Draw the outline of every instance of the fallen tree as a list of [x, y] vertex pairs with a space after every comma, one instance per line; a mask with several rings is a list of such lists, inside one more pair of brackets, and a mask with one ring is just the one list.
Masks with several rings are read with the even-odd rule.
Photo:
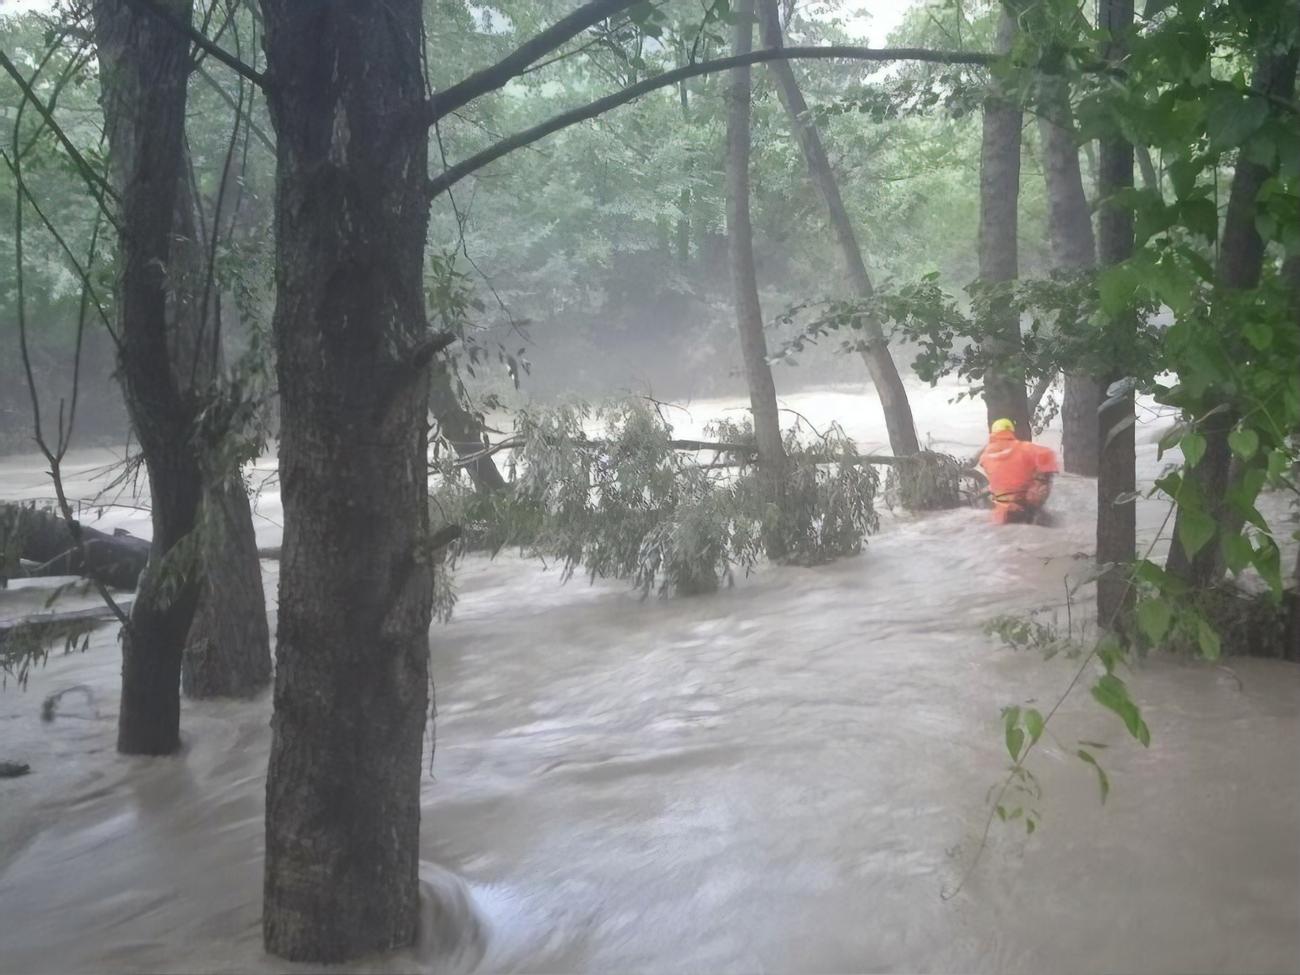
[[[134, 590], [149, 556], [150, 542], [122, 531], [109, 534], [80, 525], [81, 545], [75, 538], [66, 520], [54, 513], [15, 503], [0, 503], [0, 569], [0, 580], [10, 575], [43, 576], [82, 576], [116, 589]], [[20, 567], [19, 560], [31, 564]]]

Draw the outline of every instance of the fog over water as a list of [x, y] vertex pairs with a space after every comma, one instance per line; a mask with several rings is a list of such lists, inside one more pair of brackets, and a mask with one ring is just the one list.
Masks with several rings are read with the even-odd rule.
[[[378, 970], [503, 971], [1289, 972], [1299, 957], [1300, 668], [1284, 663], [1236, 658], [1221, 666], [1154, 657], [1126, 676], [1152, 733], [1144, 750], [1082, 691], [1063, 705], [1031, 764], [1043, 784], [1038, 833], [995, 824], [987, 851], [959, 894], [943, 899], [973, 860], [987, 813], [986, 792], [1006, 771], [998, 708], [1028, 702], [1046, 711], [1069, 682], [1075, 662], [1009, 652], [980, 631], [993, 615], [1054, 607], [1064, 623], [1067, 586], [1088, 572], [1095, 513], [1095, 482], [1063, 476], [1051, 501], [1059, 527], [990, 526], [983, 510], [888, 516], [861, 556], [814, 569], [765, 566], [714, 597], [641, 600], [621, 582], [560, 582], [559, 572], [513, 554], [461, 562], [455, 619], [431, 630], [438, 708], [435, 751], [424, 784], [423, 850], [430, 914], [417, 951], [373, 964]], [[114, 753], [120, 659], [114, 631], [101, 629], [85, 654], [52, 657], [27, 688], [0, 692], [0, 758], [31, 762], [32, 775], [0, 782], [0, 967], [7, 972], [293, 970], [260, 951], [262, 820], [270, 701], [184, 703], [184, 752], [173, 759], [130, 759]], [[983, 403], [951, 403], [956, 386], [913, 389], [919, 430], [943, 450], [973, 454], [983, 440]], [[838, 419], [865, 450], [886, 444], [879, 408], [869, 390], [847, 388], [787, 396], [782, 402], [819, 427]], [[50, 493], [32, 457], [0, 460], [0, 497]], [[0, 618], [39, 611], [49, 588], [22, 581], [0, 596]], [[1112, 788], [1103, 807], [1093, 772], [1072, 755], [1079, 739], [1098, 741]], [[684, 436], [744, 402], [710, 400], [672, 417]], [[278, 542], [280, 502], [270, 479], [258, 499], [259, 543]], [[148, 515], [133, 507], [105, 507], [100, 525], [148, 533]], [[1148, 482], [1156, 473], [1156, 420], [1139, 430], [1139, 473]], [[1164, 517], [1163, 505], [1139, 501], [1139, 541], [1149, 539]], [[43, 697], [75, 684], [55, 722], [39, 720]], [[1083, 587], [1068, 613], [1086, 618], [1092, 590]], [[278, 562], [262, 563], [273, 610]], [[105, 452], [74, 457], [83, 472], [104, 464]], [[83, 473], [73, 487], [88, 498], [97, 490]]]

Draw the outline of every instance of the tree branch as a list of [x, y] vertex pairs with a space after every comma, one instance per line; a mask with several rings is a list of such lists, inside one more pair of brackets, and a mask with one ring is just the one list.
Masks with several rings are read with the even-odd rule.
[[266, 75], [230, 54], [213, 42], [190, 24], [177, 17], [153, 0], [126, 0], [129, 4], [141, 12], [154, 17], [189, 39], [198, 47], [263, 90], [267, 89], [268, 83]]
[[[237, 109], [237, 102], [201, 64], [197, 69], [197, 73], [215, 90], [230, 108]], [[276, 146], [274, 140], [259, 126], [250, 117], [246, 117], [245, 121], [249, 130], [273, 157], [276, 152]]]
[[74, 162], [104, 211], [117, 226], [104, 199], [105, 195], [116, 202], [118, 197], [110, 185], [92, 168], [55, 120], [48, 107], [38, 98], [28, 82], [5, 53], [0, 49], [0, 64], [13, 79], [20, 89], [25, 99], [35, 107], [45, 123], [55, 134]]
[[551, 52], [586, 29], [632, 6], [641, 0], [592, 0], [525, 42], [495, 64], [480, 70], [441, 92], [433, 95], [430, 100], [427, 123], [431, 125], [480, 96], [499, 89], [523, 73], [537, 59]]
[[431, 179], [428, 186], [430, 197], [439, 195], [476, 170], [517, 149], [531, 144], [567, 127], [596, 117], [650, 92], [673, 85], [690, 78], [768, 61], [791, 59], [839, 59], [882, 62], [908, 60], [948, 64], [988, 65], [997, 59], [995, 55], [979, 52], [939, 51], [916, 48], [875, 49], [856, 46], [834, 45], [760, 50], [741, 55], [698, 62], [665, 72], [584, 105], [559, 114], [546, 121], [500, 141]]

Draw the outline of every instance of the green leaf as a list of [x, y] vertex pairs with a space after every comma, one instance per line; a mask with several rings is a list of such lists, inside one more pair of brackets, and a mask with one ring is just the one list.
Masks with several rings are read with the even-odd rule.
[[1283, 588], [1281, 573], [1280, 550], [1272, 538], [1266, 535], [1261, 535], [1255, 550], [1253, 562], [1256, 569], [1275, 594], [1280, 596]]
[[1009, 753], [1013, 761], [1018, 761], [1025, 736], [1023, 731], [1017, 727], [1013, 727], [1006, 730], [1006, 745]]
[[1030, 708], [1024, 712], [1023, 723], [1026, 730], [1029, 734], [1032, 742], [1037, 742], [1040, 738], [1046, 725], [1043, 716], [1038, 710]]
[[1149, 731], [1137, 707], [1129, 697], [1127, 687], [1118, 677], [1108, 673], [1100, 678], [1092, 690], [1093, 697], [1105, 707], [1115, 712], [1121, 719], [1130, 733], [1145, 746], [1149, 745]]
[[1199, 432], [1193, 430], [1188, 432], [1180, 439], [1180, 446], [1186, 463], [1189, 468], [1195, 468], [1205, 454], [1206, 448], [1206, 438]]
[[1101, 796], [1101, 803], [1105, 803], [1109, 793], [1109, 783], [1107, 775], [1092, 755], [1084, 749], [1080, 749], [1076, 751], [1076, 755], [1085, 762], [1089, 764], [1095, 769], [1098, 776]]
[[1161, 641], [1168, 631], [1172, 620], [1172, 610], [1164, 600], [1159, 598], [1151, 598], [1142, 601], [1138, 606], [1137, 613], [1139, 627], [1152, 645], [1159, 645]]
[[1123, 313], [1132, 303], [1135, 290], [1138, 282], [1132, 270], [1124, 265], [1118, 265], [1101, 272], [1097, 278], [1098, 293], [1102, 310], [1110, 317], [1116, 317]]
[[1268, 456], [1268, 463], [1267, 476], [1271, 478], [1280, 478], [1288, 471], [1291, 465], [1291, 459], [1285, 451], [1280, 449], [1273, 449]]
[[1113, 673], [1119, 663], [1123, 661], [1125, 654], [1124, 646], [1116, 636], [1108, 633], [1098, 643], [1095, 651], [1106, 670], [1107, 674]]
[[1215, 146], [1223, 149], [1238, 148], [1261, 126], [1268, 116], [1268, 104], [1262, 97], [1250, 95], [1243, 98], [1240, 92], [1221, 90], [1212, 97], [1210, 109], [1206, 119], [1207, 132]]
[[1238, 533], [1224, 533], [1220, 540], [1226, 566], [1234, 574], [1240, 573], [1243, 569], [1252, 564], [1255, 552], [1248, 539]]
[[1183, 436], [1187, 433], [1188, 429], [1186, 423], [1181, 421], [1177, 423], [1161, 437], [1158, 443], [1157, 460], [1160, 460], [1165, 452], [1177, 445]]
[[1229, 433], [1228, 438], [1229, 446], [1233, 453], [1243, 460], [1248, 460], [1255, 454], [1259, 446], [1259, 435], [1252, 429], [1237, 429]]
[[1202, 657], [1211, 661], [1218, 660], [1221, 654], [1221, 642], [1219, 636], [1206, 620], [1202, 618], [1197, 620], [1197, 641]]
[[1201, 511], [1186, 507], [1181, 507], [1177, 521], [1177, 530], [1178, 540], [1187, 556], [1190, 560], [1213, 538], [1216, 531], [1216, 522], [1211, 516]]
[[1180, 219], [1188, 229], [1212, 242], [1216, 240], [1218, 235], [1218, 215], [1214, 202], [1205, 198], [1195, 198], [1182, 201], [1178, 205]]

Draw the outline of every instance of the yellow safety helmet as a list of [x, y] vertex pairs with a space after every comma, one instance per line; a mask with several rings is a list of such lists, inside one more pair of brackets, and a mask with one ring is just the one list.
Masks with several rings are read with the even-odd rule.
[[1005, 418], [995, 420], [991, 426], [991, 433], [995, 434], [1005, 431], [1009, 431], [1014, 432], [1015, 428], [1015, 424], [1012, 420]]

